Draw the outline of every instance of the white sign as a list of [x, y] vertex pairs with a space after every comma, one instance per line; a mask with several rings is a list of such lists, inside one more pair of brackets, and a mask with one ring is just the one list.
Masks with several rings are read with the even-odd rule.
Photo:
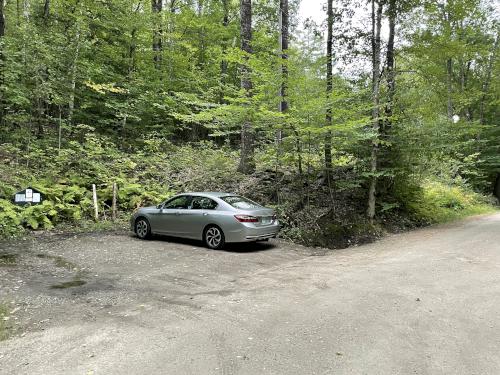
[[26, 190], [16, 193], [14, 198], [14, 202], [17, 203], [21, 204], [26, 203], [32, 203], [36, 204], [42, 202], [42, 194], [31, 188], [27, 188]]
[[15, 197], [15, 201], [18, 202], [24, 202], [26, 201], [26, 197], [25, 194], [16, 194]]

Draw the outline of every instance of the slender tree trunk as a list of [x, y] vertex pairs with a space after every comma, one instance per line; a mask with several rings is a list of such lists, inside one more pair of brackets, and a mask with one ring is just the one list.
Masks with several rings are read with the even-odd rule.
[[[228, 61], [223, 57], [220, 64], [220, 73], [221, 71], [220, 82], [219, 103], [224, 105], [225, 88], [227, 76], [228, 66]], [[226, 31], [229, 24], [229, 0], [222, 0], [223, 8], [224, 11], [222, 24]], [[225, 56], [227, 47], [226, 42], [228, 41], [224, 40], [222, 47], [223, 51], [222, 55]]]
[[170, 3], [168, 5], [167, 23], [166, 25], [167, 29], [166, 40], [168, 53], [167, 66], [167, 72], [168, 78], [171, 83], [175, 78], [175, 71], [173, 61], [173, 57], [175, 53], [175, 29], [176, 25], [175, 20], [175, 15], [178, 5], [176, 0], [170, 0]]
[[37, 104], [37, 138], [40, 139], [43, 137], [44, 131], [43, 122], [44, 114], [44, 110], [42, 100], [39, 96], [36, 100]]
[[387, 85], [387, 101], [385, 111], [386, 119], [384, 129], [384, 135], [387, 137], [390, 132], [392, 126], [393, 104], [395, 92], [395, 55], [394, 50], [395, 32], [397, 11], [396, 8], [396, 0], [390, 0], [388, 5], [389, 27], [389, 33], [387, 47], [386, 63]]
[[[199, 39], [198, 58], [198, 66], [202, 68], [204, 65], [206, 61], [205, 55], [206, 45], [206, 34], [205, 27], [200, 25], [198, 35]], [[202, 0], [198, 0], [197, 3], [197, 15], [199, 20], [203, 17], [204, 11], [204, 1]], [[202, 22], [201, 25], [203, 25]]]
[[[391, 149], [391, 136], [393, 109], [393, 105], [395, 93], [395, 54], [394, 50], [395, 38], [395, 32], [397, 17], [396, 0], [389, 0], [387, 13], [389, 30], [386, 57], [386, 66], [387, 98], [384, 111], [385, 113], [385, 120], [378, 122], [382, 124], [380, 131], [380, 139], [385, 141], [384, 146], [379, 151], [380, 153], [378, 157], [378, 169], [389, 168], [393, 165], [394, 156]], [[388, 187], [387, 183], [390, 181], [383, 181], [382, 186], [383, 190]]]
[[[462, 69], [461, 86], [462, 94], [466, 95], [466, 92], [468, 84], [468, 80], [471, 67], [472, 61], [469, 60]], [[467, 105], [464, 109], [464, 114], [465, 118], [469, 121], [472, 121], [472, 110], [470, 105]]]
[[130, 35], [131, 39], [129, 47], [128, 56], [129, 60], [128, 69], [128, 73], [130, 76], [135, 69], [135, 61], [136, 45], [137, 41], [136, 39], [137, 29], [133, 28]]
[[58, 153], [60, 154], [61, 149], [62, 137], [62, 112], [60, 104], [58, 107], [59, 112], [58, 125]]
[[4, 5], [4, 1], [0, 0], [0, 126], [3, 125], [4, 113], [4, 89], [3, 91], [4, 83], [4, 60], [3, 41], [5, 33], [5, 29], [6, 21], [5, 23]]
[[75, 104], [76, 89], [77, 67], [80, 50], [80, 43], [81, 33], [79, 24], [77, 22], [76, 26], [75, 43], [75, 49], [73, 61], [70, 70], [70, 92], [68, 106], [68, 125], [72, 126]]
[[16, 0], [16, 23], [18, 27], [20, 25], [21, 7], [20, 0]]
[[285, 113], [288, 109], [287, 93], [288, 83], [288, 71], [287, 62], [288, 58], [289, 38], [289, 11], [288, 0], [280, 0], [280, 49], [282, 62], [281, 64], [281, 68], [280, 107], [280, 112]]
[[[245, 55], [245, 61], [241, 67], [241, 86], [245, 93], [247, 100], [250, 101], [252, 94], [252, 83], [250, 75], [251, 71], [248, 62], [249, 57], [252, 53], [251, 43], [252, 37], [252, 4], [251, 0], [240, 0], [240, 18], [241, 48]], [[254, 156], [254, 131], [251, 120], [247, 111], [246, 117], [243, 121], [241, 133], [241, 152], [240, 161], [238, 169], [241, 173], [249, 174], [253, 173], [255, 169]], [[246, 104], [247, 108], [251, 103]]]
[[493, 65], [496, 60], [497, 51], [499, 42], [499, 34], [497, 34], [495, 40], [492, 53], [491, 53], [487, 68], [486, 77], [482, 89], [482, 95], [480, 105], [480, 124], [484, 125], [485, 121], [484, 116], [485, 107], [485, 103], [487, 96], [491, 79], [492, 72], [493, 68]]
[[0, 1], [0, 37], [3, 37], [5, 34], [5, 22], [4, 5], [4, 0]]
[[155, 68], [159, 70], [161, 68], [162, 52], [162, 35], [161, 18], [161, 14], [163, 7], [163, 0], [151, 0], [153, 17], [153, 41], [152, 45], [153, 53], [153, 59]]
[[[325, 125], [329, 128], [332, 124], [332, 107], [333, 77], [333, 0], [328, 0], [327, 5], [327, 57], [326, 88], [326, 118]], [[331, 147], [332, 137], [331, 130], [327, 130], [325, 134], [324, 162], [327, 175], [329, 176], [332, 166], [332, 154]]]
[[453, 107], [452, 92], [453, 90], [452, 85], [453, 63], [451, 58], [448, 58], [446, 63], [447, 83], [447, 114], [449, 119], [452, 119], [453, 115]]
[[45, 0], [44, 4], [43, 13], [43, 17], [45, 21], [47, 21], [50, 15], [50, 0]]
[[372, 117], [372, 121], [373, 135], [371, 155], [371, 165], [370, 167], [371, 177], [368, 196], [368, 202], [367, 215], [371, 222], [373, 221], [376, 211], [376, 201], [377, 179], [376, 174], [378, 170], [378, 165], [377, 160], [379, 143], [380, 121], [379, 117], [380, 93], [380, 58], [381, 42], [380, 37], [382, 13], [383, 4], [377, 1], [377, 9], [375, 12], [375, 0], [372, 0], [372, 35], [371, 39], [372, 49], [372, 98], [373, 102]]

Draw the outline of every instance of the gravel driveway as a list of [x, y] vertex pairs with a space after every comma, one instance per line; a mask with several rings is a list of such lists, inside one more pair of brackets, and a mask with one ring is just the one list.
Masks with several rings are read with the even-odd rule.
[[199, 243], [161, 238], [143, 242], [125, 233], [101, 233], [71, 236], [45, 236], [27, 241], [0, 243], [0, 303], [6, 305], [9, 313], [4, 322], [9, 328], [12, 337], [0, 343], [0, 374], [392, 374], [500, 374], [500, 214], [474, 218], [454, 224], [429, 228], [388, 237], [374, 244], [338, 251], [327, 252], [278, 242], [236, 245], [225, 251], [206, 250]]

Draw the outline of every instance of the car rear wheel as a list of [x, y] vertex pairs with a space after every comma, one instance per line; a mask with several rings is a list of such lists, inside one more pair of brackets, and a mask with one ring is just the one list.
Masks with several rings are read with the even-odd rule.
[[146, 239], [150, 238], [151, 234], [151, 228], [149, 223], [147, 219], [143, 218], [140, 218], [136, 220], [135, 227], [135, 232], [137, 236], [141, 239]]
[[211, 249], [222, 249], [225, 243], [225, 237], [223, 231], [217, 226], [213, 225], [211, 226], [210, 226], [205, 229], [203, 238], [206, 246]]

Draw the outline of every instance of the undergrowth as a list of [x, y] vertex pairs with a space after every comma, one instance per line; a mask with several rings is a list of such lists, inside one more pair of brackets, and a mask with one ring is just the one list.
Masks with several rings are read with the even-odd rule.
[[465, 186], [450, 186], [437, 181], [427, 180], [421, 184], [421, 190], [420, 194], [415, 195], [413, 200], [408, 203], [408, 208], [415, 218], [426, 223], [443, 223], [448, 222], [469, 216], [488, 213], [496, 211], [492, 201], [482, 195], [475, 192]]
[[[342, 247], [370, 241], [380, 236], [388, 229], [406, 229], [416, 225], [445, 222], [470, 215], [490, 212], [495, 209], [487, 198], [474, 192], [463, 183], [443, 183], [436, 179], [417, 179], [412, 183], [407, 183], [408, 178], [402, 179], [395, 190], [396, 201], [387, 202], [381, 197], [378, 201], [379, 220], [373, 224], [366, 220], [366, 188], [359, 173], [359, 164], [353, 159], [337, 164], [332, 173], [333, 186], [328, 186], [319, 167], [307, 176], [297, 174], [292, 167], [283, 166], [279, 173], [268, 165], [264, 159], [260, 160], [255, 175], [245, 176], [236, 172], [238, 153], [229, 147], [215, 145], [209, 142], [177, 146], [160, 137], [151, 137], [144, 139], [141, 146], [131, 150], [122, 150], [106, 138], [86, 129], [79, 142], [73, 141], [60, 150], [34, 142], [28, 154], [11, 144], [0, 144], [0, 238], [13, 237], [30, 230], [50, 230], [54, 228], [73, 232], [89, 230], [106, 230], [126, 225], [131, 212], [141, 206], [158, 204], [174, 194], [187, 191], [230, 191], [247, 196], [276, 209], [283, 225], [282, 235], [286, 239], [311, 246]], [[29, 186], [39, 189], [46, 197], [42, 204], [22, 207], [12, 204], [13, 194]], [[113, 183], [117, 183], [119, 219], [117, 223], [110, 222]], [[99, 221], [93, 222], [92, 183], [97, 185]]]

